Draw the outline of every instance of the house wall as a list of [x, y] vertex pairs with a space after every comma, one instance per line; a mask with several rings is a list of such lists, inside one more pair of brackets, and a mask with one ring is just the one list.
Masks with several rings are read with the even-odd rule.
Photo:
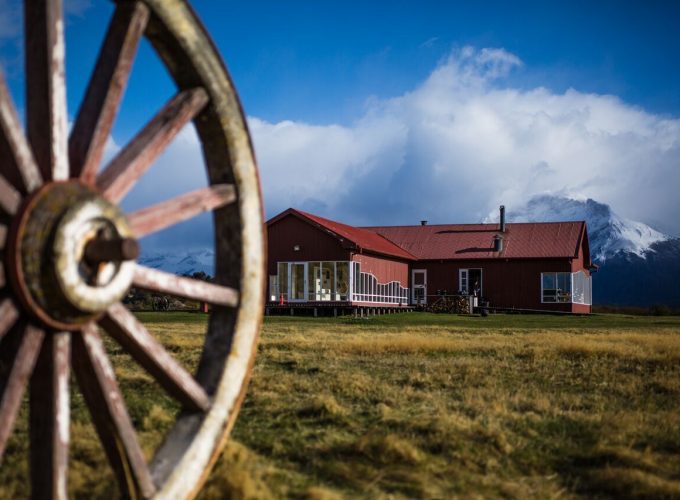
[[409, 262], [382, 256], [376, 256], [368, 254], [352, 254], [352, 260], [361, 263], [361, 272], [366, 272], [375, 275], [379, 283], [384, 284], [394, 281], [399, 281], [402, 287], [406, 288], [409, 287]]
[[585, 258], [585, 240], [583, 240], [580, 245], [578, 254], [577, 258], [573, 259], [571, 268], [572, 272], [583, 271], [590, 277], [590, 272], [586, 265]]
[[[291, 214], [271, 224], [268, 228], [268, 275], [277, 274], [276, 266], [278, 262], [307, 261], [350, 261], [350, 249], [344, 249], [337, 238]], [[294, 251], [294, 245], [299, 245], [300, 251]]]
[[412, 269], [427, 269], [427, 295], [435, 295], [438, 290], [446, 290], [448, 294], [456, 293], [459, 289], [459, 269], [482, 269], [482, 297], [489, 301], [491, 306], [496, 307], [556, 311], [589, 312], [590, 307], [576, 304], [541, 303], [541, 272], [572, 272], [572, 262], [568, 259], [542, 259], [508, 260], [489, 260], [423, 261], [413, 263]]

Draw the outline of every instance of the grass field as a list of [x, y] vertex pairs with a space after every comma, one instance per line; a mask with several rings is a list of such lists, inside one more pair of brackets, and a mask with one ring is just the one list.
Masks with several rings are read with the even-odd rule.
[[[530, 497], [627, 496], [680, 498], [680, 317], [591, 316], [577, 317], [494, 315], [486, 318], [414, 313], [363, 319], [266, 318], [253, 378], [231, 441], [202, 493], [203, 498], [338, 497]], [[112, 343], [112, 359], [145, 450], [151, 453], [172, 421], [177, 406]], [[116, 490], [79, 394], [73, 395], [73, 441], [70, 486], [74, 498], [110, 498]], [[184, 313], [142, 313], [139, 318], [189, 368], [197, 362], [205, 316]], [[0, 471], [0, 498], [16, 498], [26, 495], [26, 426], [24, 413]]]

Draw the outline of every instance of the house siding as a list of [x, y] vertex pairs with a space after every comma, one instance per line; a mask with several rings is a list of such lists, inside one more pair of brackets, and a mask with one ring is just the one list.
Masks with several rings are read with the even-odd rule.
[[[290, 214], [268, 227], [268, 274], [272, 275], [277, 273], [276, 266], [278, 262], [311, 261], [325, 260], [330, 261], [350, 261], [350, 250], [343, 248], [338, 239], [322, 230]], [[299, 251], [293, 250], [296, 245], [300, 247]]]
[[460, 290], [459, 269], [482, 269], [482, 297], [494, 307], [554, 311], [576, 312], [586, 306], [566, 303], [541, 303], [541, 272], [572, 272], [572, 263], [567, 259], [538, 259], [516, 260], [497, 259], [491, 260], [468, 260], [446, 261], [441, 262], [421, 261], [413, 264], [414, 268], [427, 269], [427, 295], [435, 295], [438, 290], [445, 291], [449, 294], [455, 294]]
[[392, 259], [385, 257], [366, 254], [353, 254], [352, 260], [361, 264], [361, 271], [373, 274], [377, 279], [379, 283], [384, 284], [394, 281], [398, 281], [402, 287], [409, 287], [409, 266], [408, 262], [396, 259]]

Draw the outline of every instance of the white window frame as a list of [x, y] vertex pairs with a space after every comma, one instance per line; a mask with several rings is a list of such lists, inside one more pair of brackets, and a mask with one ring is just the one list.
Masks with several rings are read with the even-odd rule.
[[[457, 292], [463, 291], [466, 295], [471, 295], [472, 293], [470, 289], [470, 270], [480, 270], [480, 288], [479, 297], [483, 296], [483, 292], [484, 282], [483, 275], [484, 271], [483, 268], [460, 268], [459, 271], [459, 275], [458, 288]], [[465, 276], [465, 288], [462, 287], [463, 275]]]
[[[542, 304], [573, 304], [573, 273], [566, 271], [552, 271], [550, 272], [540, 272], [540, 281], [541, 285], [540, 298]], [[556, 290], [558, 283], [557, 274], [570, 274], [570, 288], [569, 293], [570, 301], [559, 301], [556, 296], [554, 301], [544, 301], [543, 274], [551, 274], [555, 275], [555, 282]]]
[[[288, 263], [288, 285], [287, 290], [289, 291], [288, 296], [288, 302], [308, 302], [308, 261], [292, 261]], [[304, 267], [303, 276], [304, 274], [303, 299], [292, 299], [292, 269], [293, 265], [303, 265]]]
[[[412, 304], [416, 304], [416, 300], [415, 293], [416, 288], [424, 288], [423, 300], [422, 304], [427, 304], [427, 269], [412, 269], [411, 279], [412, 287], [411, 300]], [[416, 273], [424, 273], [424, 285], [415, 285], [415, 277]]]

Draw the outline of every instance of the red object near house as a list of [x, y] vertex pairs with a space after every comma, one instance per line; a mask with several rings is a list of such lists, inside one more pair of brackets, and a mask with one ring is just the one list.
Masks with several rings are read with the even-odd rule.
[[354, 227], [290, 208], [268, 221], [269, 266], [269, 301], [317, 305], [346, 304], [356, 306], [399, 307], [405, 305], [426, 304], [442, 295], [464, 294], [476, 296], [478, 305], [487, 302], [497, 308], [589, 313], [592, 305], [591, 263], [586, 223], [582, 221], [543, 223], [505, 223], [503, 207], [501, 211], [501, 224], [459, 224], [406, 226]]

